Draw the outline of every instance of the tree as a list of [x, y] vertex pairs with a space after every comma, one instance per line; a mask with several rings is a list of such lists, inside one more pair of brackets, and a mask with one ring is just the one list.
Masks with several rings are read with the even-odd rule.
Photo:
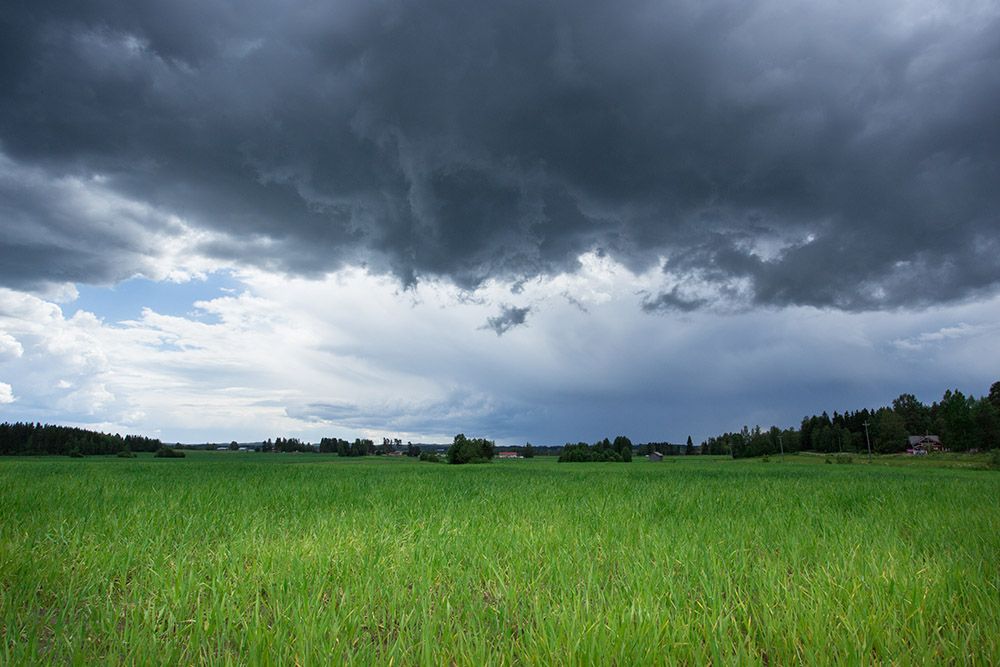
[[527, 442], [523, 450], [522, 454], [525, 459], [532, 458], [535, 456], [535, 452], [534, 448], [530, 442]]
[[770, 431], [762, 431], [759, 425], [755, 425], [754, 429], [751, 431], [749, 440], [748, 455], [752, 457], [765, 456], [777, 452], [777, 443], [771, 439]]
[[237, 441], [232, 441], [229, 445], [228, 449], [231, 451], [238, 451], [239, 447]]
[[319, 449], [320, 453], [339, 453], [340, 448], [340, 444], [342, 441], [345, 446], [349, 444], [337, 438], [325, 438], [321, 438]]
[[965, 451], [975, 446], [971, 405], [971, 399], [967, 399], [957, 388], [954, 393], [948, 389], [945, 393], [939, 406], [939, 417], [941, 421], [942, 430], [941, 437], [944, 445], [952, 450]]
[[825, 424], [813, 430], [812, 437], [813, 449], [819, 452], [830, 453], [838, 450], [839, 446], [834, 429], [834, 427]]
[[1000, 381], [992, 383], [987, 398], [987, 399], [1000, 413]]
[[903, 420], [904, 428], [909, 435], [926, 434], [930, 426], [930, 413], [928, 407], [923, 404], [912, 394], [904, 393], [892, 401], [893, 411]]
[[689, 435], [686, 442], [685, 451], [685, 455], [692, 455], [694, 452], [693, 442], [691, 436]]
[[558, 460], [560, 462], [588, 462], [593, 460], [591, 451], [586, 443], [580, 442], [575, 445], [568, 443], [564, 446]]
[[879, 453], [894, 453], [904, 450], [908, 438], [903, 419], [890, 408], [880, 408], [874, 415], [872, 426], [873, 449]]
[[613, 445], [614, 452], [620, 456], [623, 462], [631, 462], [632, 458], [632, 442], [628, 437], [620, 435], [615, 438]]
[[995, 449], [1000, 448], [1000, 413], [986, 396], [975, 402], [972, 408], [972, 417], [975, 446], [982, 449]]

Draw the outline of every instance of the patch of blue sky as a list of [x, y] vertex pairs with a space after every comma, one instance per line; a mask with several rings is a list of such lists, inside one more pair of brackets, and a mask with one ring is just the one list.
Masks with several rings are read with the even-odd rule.
[[63, 309], [67, 314], [80, 310], [91, 312], [107, 324], [113, 324], [140, 318], [144, 307], [163, 315], [184, 317], [208, 323], [218, 321], [216, 316], [195, 307], [196, 301], [205, 301], [243, 290], [244, 284], [227, 271], [219, 271], [207, 275], [205, 280], [194, 279], [181, 283], [166, 281], [154, 281], [144, 278], [134, 278], [110, 287], [76, 285], [79, 295], [74, 301], [64, 305]]

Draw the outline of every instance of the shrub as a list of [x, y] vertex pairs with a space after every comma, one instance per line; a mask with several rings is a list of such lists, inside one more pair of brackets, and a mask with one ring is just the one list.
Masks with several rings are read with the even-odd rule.
[[169, 448], [164, 446], [160, 448], [155, 452], [154, 456], [162, 458], [182, 458], [186, 456], [184, 452]]
[[852, 455], [844, 453], [836, 454], [835, 460], [837, 464], [850, 464], [854, 461]]
[[116, 454], [116, 457], [121, 458], [136, 458], [136, 454], [132, 453], [128, 447], [127, 447]]
[[84, 457], [84, 455], [78, 446], [69, 451], [69, 457], [74, 458], [80, 458]]
[[993, 449], [990, 453], [988, 463], [989, 468], [994, 469], [1000, 469], [1000, 449]]
[[428, 462], [437, 463], [441, 462], [441, 460], [436, 453], [428, 452], [420, 452], [419, 460]]

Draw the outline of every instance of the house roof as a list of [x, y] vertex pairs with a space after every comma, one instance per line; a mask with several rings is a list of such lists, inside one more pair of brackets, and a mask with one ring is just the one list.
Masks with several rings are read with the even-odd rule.
[[910, 446], [923, 443], [929, 443], [940, 444], [940, 438], [936, 435], [918, 435], [916, 436], [909, 436], [908, 441]]

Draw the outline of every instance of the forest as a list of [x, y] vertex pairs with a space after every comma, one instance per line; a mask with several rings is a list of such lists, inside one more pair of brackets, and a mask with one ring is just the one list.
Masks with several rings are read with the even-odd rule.
[[955, 452], [983, 451], [1000, 448], [1000, 382], [994, 382], [987, 395], [977, 398], [965, 395], [959, 390], [946, 390], [940, 401], [927, 405], [918, 400], [913, 394], [905, 393], [893, 400], [891, 405], [872, 410], [834, 412], [832, 417], [825, 411], [821, 414], [804, 417], [799, 428], [780, 429], [774, 426], [767, 430], [744, 426], [741, 431], [710, 438], [702, 443], [701, 454], [731, 454], [735, 459], [801, 451], [814, 451], [824, 453], [849, 452], [867, 452], [870, 444], [872, 452], [882, 454], [898, 453], [907, 450], [908, 436], [932, 434], [939, 436], [944, 447]]
[[160, 440], [136, 435], [112, 435], [71, 427], [30, 423], [4, 423], [0, 424], [0, 455], [109, 455], [118, 454], [124, 451], [137, 452], [156, 452], [163, 446]]

